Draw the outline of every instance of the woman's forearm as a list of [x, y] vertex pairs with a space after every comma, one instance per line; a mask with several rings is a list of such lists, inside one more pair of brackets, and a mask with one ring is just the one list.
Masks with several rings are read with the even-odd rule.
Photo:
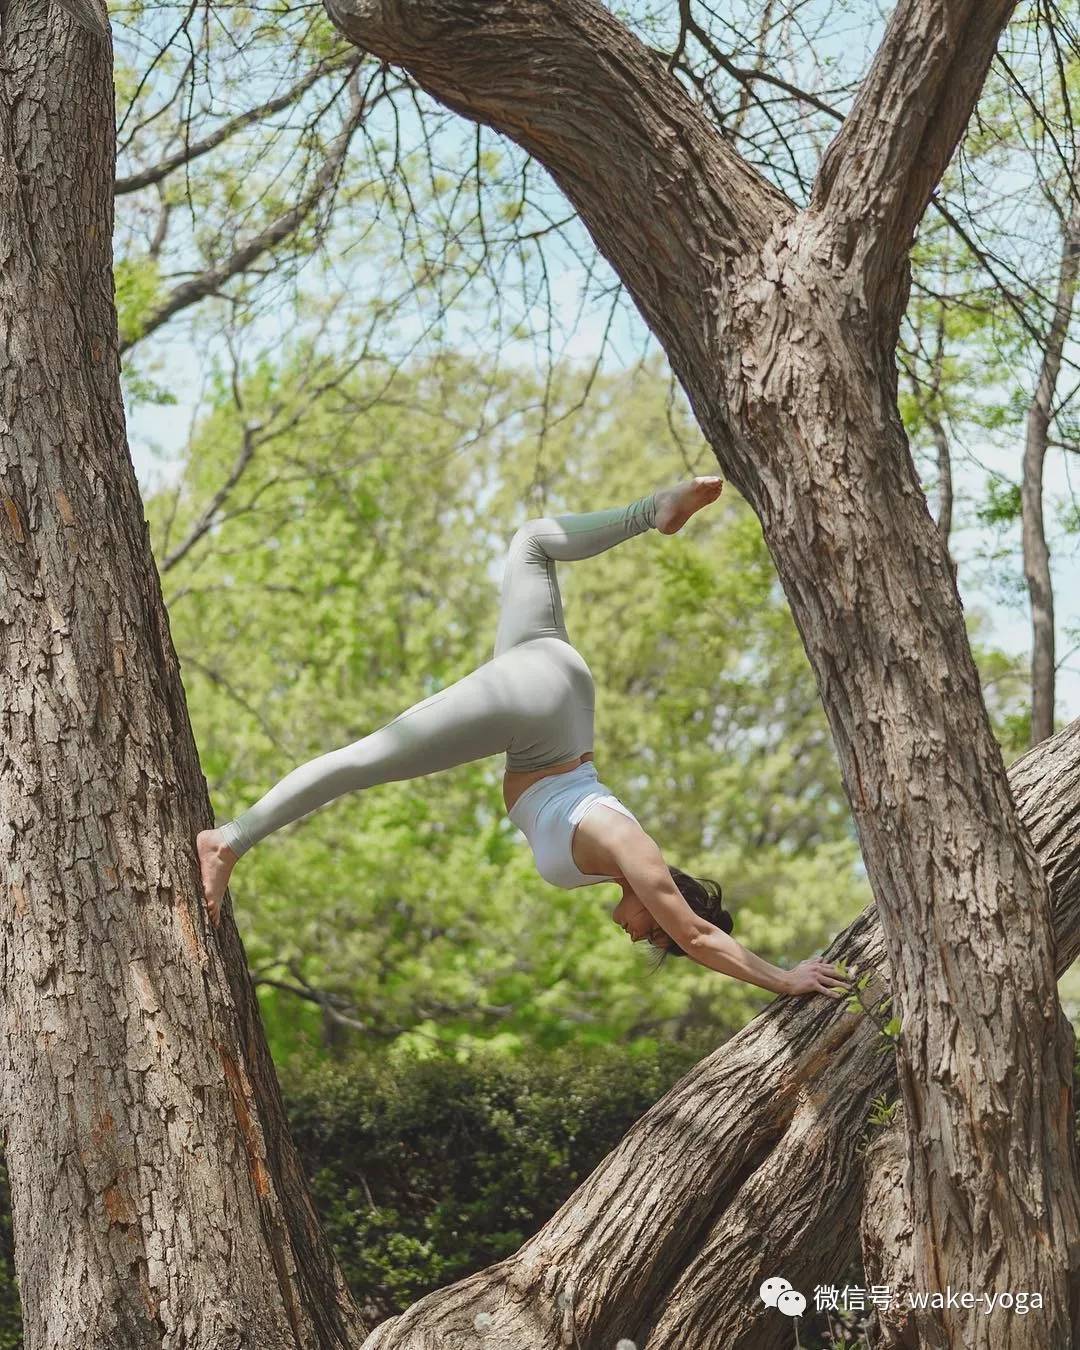
[[706, 967], [777, 993], [789, 993], [789, 972], [773, 965], [757, 956], [720, 929], [715, 929], [697, 937], [684, 947], [687, 956]]

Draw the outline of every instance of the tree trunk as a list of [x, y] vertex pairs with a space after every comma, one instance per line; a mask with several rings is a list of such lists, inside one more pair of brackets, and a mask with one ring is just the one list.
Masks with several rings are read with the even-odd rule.
[[864, 1201], [860, 1231], [865, 1287], [888, 1288], [890, 1298], [876, 1306], [878, 1334], [875, 1339], [875, 1350], [917, 1350], [921, 1342], [917, 1314], [908, 1301], [909, 1295], [919, 1293], [912, 1271], [912, 1239], [911, 1205], [904, 1197], [906, 1174], [903, 1116], [899, 1110], [894, 1128], [886, 1130], [868, 1147], [864, 1160]]
[[1073, 306], [1080, 255], [1080, 210], [1074, 210], [1064, 227], [1054, 312], [1044, 348], [1035, 394], [1027, 416], [1021, 494], [1023, 563], [1031, 610], [1032, 638], [1031, 679], [1031, 745], [1037, 744], [1053, 734], [1054, 722], [1056, 671], [1053, 585], [1043, 511], [1043, 475], [1054, 396]]
[[[1080, 1203], [1067, 1103], [1073, 1062], [1056, 998], [1047, 889], [1017, 816], [983, 703], [946, 549], [926, 506], [896, 407], [895, 342], [907, 294], [911, 235], [967, 121], [1013, 3], [995, 0], [900, 0], [852, 111], [824, 158], [808, 208], [800, 212], [727, 145], [663, 64], [596, 0], [326, 0], [331, 17], [356, 44], [403, 68], [443, 103], [510, 136], [550, 169], [663, 345], [725, 473], [757, 512], [821, 690], [882, 923], [901, 1031], [900, 1084], [908, 1120], [915, 1275], [923, 1289], [1042, 1289], [1047, 1311], [1000, 1327], [969, 1311], [942, 1315], [943, 1344], [962, 1350], [1068, 1347], [1080, 1318], [1080, 1284], [1070, 1274], [1080, 1239]], [[620, 1323], [643, 1317], [642, 1284], [627, 1286], [624, 1242], [602, 1221], [599, 1234], [573, 1236], [575, 1267], [583, 1244], [592, 1253], [577, 1290], [566, 1290], [549, 1264], [518, 1260], [512, 1274], [536, 1310], [561, 1290], [573, 1304], [586, 1288], [581, 1339], [608, 1333], [618, 1290]], [[620, 1191], [599, 1193], [666, 1282], [672, 1271], [648, 1216], [653, 1156], [643, 1145], [642, 1168]], [[741, 1141], [750, 1171], [799, 1110], [785, 1095], [799, 1049], [777, 1044], [777, 1099]], [[711, 1164], [707, 1147], [664, 1187], [685, 1201], [688, 1230], [699, 1235], [715, 1211], [703, 1198], [700, 1169]], [[684, 1120], [720, 1139], [738, 1124], [710, 1108]], [[655, 1329], [649, 1347], [687, 1343], [668, 1319]], [[762, 1071], [757, 1060], [733, 1066], [748, 1082]], [[555, 1264], [571, 1252], [564, 1231]]]
[[[1010, 770], [1010, 785], [1048, 881], [1054, 902], [1055, 968], [1060, 977], [1080, 954], [1080, 723], [1078, 719], [1054, 738], [1014, 763]], [[920, 1344], [918, 1318], [906, 1303], [907, 1291], [920, 1291], [912, 1269], [910, 1180], [905, 1169], [902, 1130], [899, 1121], [875, 1140], [864, 1156], [865, 1196], [861, 1226], [862, 1254], [867, 1283], [887, 1284], [895, 1297], [892, 1306], [879, 1315], [882, 1332], [878, 1350], [910, 1350]], [[1019, 1315], [998, 1311], [999, 1318]], [[1066, 1109], [1072, 1114], [1071, 1097]]]
[[5, 995], [0, 1030], [0, 1097], [27, 1350], [224, 1350], [228, 1347], [349, 1347], [363, 1339], [359, 1318], [314, 1216], [291, 1142], [238, 935], [228, 917], [216, 935], [207, 932], [194, 837], [212, 820], [125, 435], [111, 269], [112, 196], [115, 144], [110, 42], [38, 0], [8, 0], [0, 18], [0, 501], [0, 706], [4, 707], [0, 787], [0, 847], [5, 898], [0, 943]]

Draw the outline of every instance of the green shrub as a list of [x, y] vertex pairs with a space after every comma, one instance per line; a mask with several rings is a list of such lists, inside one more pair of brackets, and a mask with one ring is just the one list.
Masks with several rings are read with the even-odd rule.
[[566, 1049], [514, 1059], [482, 1054], [463, 1062], [442, 1057], [385, 1062], [357, 1060], [344, 1068], [327, 1067], [282, 1077], [291, 1129], [307, 1168], [318, 1210], [349, 1282], [371, 1321], [393, 1315], [426, 1293], [509, 1255], [547, 1220], [635, 1122], [708, 1048], [680, 1046], [592, 1049], [585, 1055]]

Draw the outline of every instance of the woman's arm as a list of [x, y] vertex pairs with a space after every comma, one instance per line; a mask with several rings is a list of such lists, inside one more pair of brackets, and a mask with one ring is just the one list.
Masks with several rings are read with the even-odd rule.
[[688, 957], [705, 967], [758, 986], [779, 994], [787, 994], [795, 992], [791, 985], [790, 972], [775, 966], [757, 956], [720, 929], [710, 925], [704, 925], [707, 930], [692, 938], [687, 945], [679, 944]]
[[708, 968], [780, 994], [825, 993], [838, 994], [847, 983], [835, 968], [819, 958], [812, 958], [791, 970], [785, 970], [760, 958], [723, 931], [694, 913], [675, 884], [658, 846], [642, 829], [632, 827], [621, 832], [622, 837], [616, 847], [620, 867], [628, 885], [661, 927], [691, 959]]
[[707, 967], [736, 977], [774, 992], [790, 995], [824, 993], [837, 997], [843, 994], [849, 983], [834, 967], [819, 957], [811, 958], [788, 970], [773, 966], [745, 948], [724, 931], [710, 926], [711, 931], [691, 941], [689, 946], [683, 948], [688, 957]]

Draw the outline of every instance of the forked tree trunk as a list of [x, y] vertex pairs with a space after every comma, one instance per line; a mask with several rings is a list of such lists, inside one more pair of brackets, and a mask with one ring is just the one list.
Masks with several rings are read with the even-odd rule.
[[194, 850], [195, 833], [212, 820], [125, 435], [111, 269], [114, 126], [110, 43], [37, 0], [9, 0], [0, 21], [0, 725], [0, 857], [2, 864], [0, 1095], [27, 1350], [218, 1350], [356, 1346], [363, 1337], [355, 1309], [314, 1217], [291, 1143], [239, 940], [230, 918], [208, 936]]
[[[1071, 1269], [1080, 1243], [1080, 1198], [1067, 1104], [1073, 1056], [1056, 997], [1047, 889], [1017, 817], [984, 706], [946, 549], [926, 506], [896, 406], [895, 344], [909, 284], [907, 256], [913, 232], [970, 115], [1013, 0], [900, 0], [849, 117], [825, 155], [808, 208], [800, 212], [736, 154], [657, 57], [595, 0], [325, 0], [333, 21], [358, 45], [403, 68], [445, 105], [502, 131], [547, 165], [660, 339], [723, 469], [757, 512], [818, 681], [881, 919], [902, 1031], [899, 1078], [908, 1121], [907, 1160], [912, 1173], [914, 1273], [923, 1289], [1041, 1289], [1046, 1312], [996, 1327], [970, 1310], [942, 1315], [943, 1344], [963, 1350], [1069, 1347], [1080, 1316], [1080, 1283]], [[588, 1273], [590, 1320], [611, 1310], [614, 1286], [640, 1316], [640, 1288], [627, 1288], [610, 1244], [599, 1240]], [[612, 1210], [647, 1250], [656, 1236], [645, 1217], [656, 1168], [646, 1167]], [[798, 1106], [780, 1099], [754, 1132], [747, 1162]], [[695, 1175], [663, 1180], [686, 1198], [690, 1222], [703, 1222]], [[684, 1344], [675, 1325], [662, 1322], [649, 1346]]]

